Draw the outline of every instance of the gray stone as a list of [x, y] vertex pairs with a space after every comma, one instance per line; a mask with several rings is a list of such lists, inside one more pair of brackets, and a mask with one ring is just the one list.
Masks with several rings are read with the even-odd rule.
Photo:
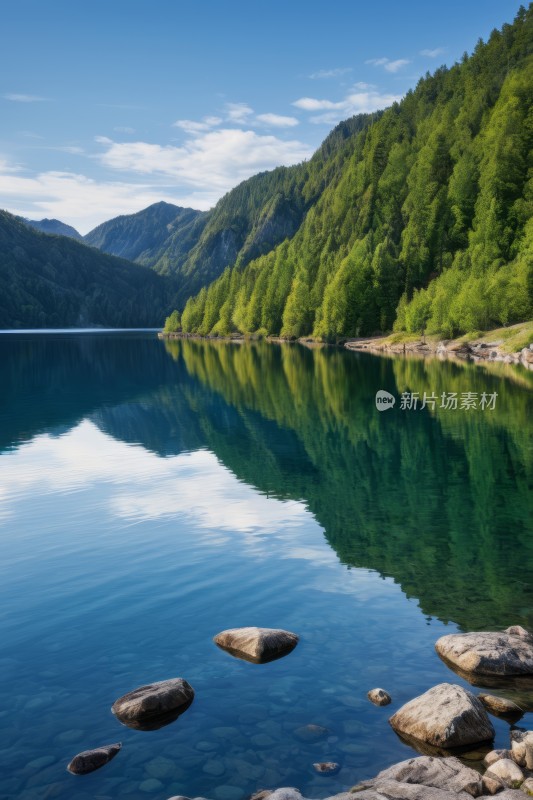
[[497, 761], [503, 758], [511, 758], [511, 751], [504, 749], [500, 749], [498, 750], [493, 750], [486, 754], [486, 755], [483, 759], [483, 764], [488, 767]]
[[242, 627], [244, 628], [229, 629], [221, 632], [214, 637], [214, 642], [220, 647], [233, 655], [255, 663], [265, 663], [286, 655], [294, 649], [300, 638], [295, 634], [284, 630], [253, 627]]
[[407, 703], [392, 716], [389, 721], [396, 733], [407, 735], [434, 746], [447, 749], [474, 744], [493, 739], [494, 730], [485, 710], [476, 696], [460, 686], [444, 683], [436, 686]]
[[390, 695], [384, 690], [380, 688], [376, 688], [369, 691], [367, 694], [368, 699], [375, 705], [380, 706], [385, 706], [391, 703], [392, 699]]
[[487, 776], [499, 778], [507, 787], [515, 789], [520, 787], [524, 780], [524, 774], [518, 765], [512, 759], [500, 759], [489, 767], [486, 774]]
[[493, 695], [481, 693], [478, 696], [480, 700], [488, 711], [498, 716], [505, 716], [520, 717], [524, 713], [518, 705], [508, 699]]
[[533, 796], [533, 778], [527, 778], [523, 783], [520, 788], [522, 792], [529, 796]]
[[471, 796], [476, 797], [480, 796], [482, 790], [480, 773], [464, 765], [455, 757], [443, 759], [429, 756], [423, 756], [404, 761], [394, 765], [378, 774], [376, 778], [362, 785], [366, 787], [379, 789], [381, 784], [394, 781], [400, 784], [419, 785], [428, 788], [432, 788], [457, 793], [466, 793]]
[[435, 645], [437, 651], [443, 659], [467, 673], [492, 676], [511, 675], [533, 675], [533, 636], [527, 631], [519, 626], [513, 626], [502, 632], [480, 632], [461, 634], [452, 634], [441, 637]]
[[530, 770], [533, 770], [533, 731], [512, 730], [510, 735], [511, 737], [511, 757], [517, 764]]
[[121, 749], [122, 743], [114, 743], [114, 744], [103, 746], [95, 749], [84, 751], [76, 755], [68, 765], [67, 770], [71, 773], [77, 775], [82, 775], [90, 773], [102, 767], [114, 758]]
[[112, 711], [120, 722], [131, 727], [142, 728], [162, 727], [167, 721], [172, 721], [190, 706], [194, 698], [194, 690], [183, 678], [175, 678], [142, 686], [124, 695], [115, 701], [112, 707]]

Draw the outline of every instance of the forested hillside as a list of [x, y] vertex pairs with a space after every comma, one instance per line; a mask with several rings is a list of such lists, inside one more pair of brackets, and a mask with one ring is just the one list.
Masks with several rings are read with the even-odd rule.
[[83, 237], [85, 242], [109, 254], [114, 255], [152, 267], [156, 264], [166, 251], [170, 239], [177, 238], [179, 242], [179, 247], [176, 252], [175, 271], [177, 271], [181, 262], [196, 241], [204, 224], [205, 213], [194, 209], [180, 207], [164, 202], [158, 202], [135, 214], [119, 216], [101, 224]]
[[176, 277], [178, 289], [178, 300], [182, 308], [189, 297], [221, 275], [226, 267], [236, 264], [242, 266], [263, 253], [267, 253], [297, 231], [307, 211], [317, 200], [327, 185], [338, 178], [355, 142], [355, 134], [368, 125], [372, 118], [366, 115], [359, 115], [336, 126], [310, 161], [290, 167], [281, 167], [269, 172], [260, 173], [243, 182], [229, 192], [208, 213], [180, 208], [167, 203], [157, 203], [136, 214], [118, 217], [99, 226], [84, 237], [86, 242], [106, 252], [124, 257], [151, 267], [158, 273]]
[[[270, 204], [262, 200], [261, 214], [248, 235], [253, 244], [247, 249], [245, 236], [234, 265], [187, 302], [180, 321], [185, 332], [226, 334], [235, 330], [293, 337], [310, 334], [326, 338], [368, 334], [393, 329], [449, 335], [516, 322], [533, 316], [533, 181], [531, 176], [533, 129], [533, 5], [521, 8], [513, 24], [506, 25], [450, 69], [443, 67], [425, 78], [399, 103], [350, 132], [341, 147], [321, 149], [310, 163], [269, 174]], [[220, 230], [240, 232], [242, 215], [247, 209], [244, 184], [226, 197], [227, 220], [219, 209]], [[279, 206], [284, 210], [275, 219], [291, 221], [276, 232], [283, 241], [267, 251], [257, 233]], [[192, 249], [189, 264], [204, 267], [210, 261], [195, 261]], [[214, 211], [200, 241], [217, 215]], [[286, 173], [292, 176], [289, 186], [282, 180]], [[177, 326], [178, 315], [173, 316], [170, 327]], [[227, 201], [233, 194], [235, 206]]]
[[65, 236], [53, 236], [37, 232], [6, 212], [0, 212], [0, 328], [30, 328], [84, 326], [99, 325], [112, 327], [155, 325], [169, 310], [175, 301], [175, 286], [172, 280], [158, 275], [148, 268], [107, 255]]

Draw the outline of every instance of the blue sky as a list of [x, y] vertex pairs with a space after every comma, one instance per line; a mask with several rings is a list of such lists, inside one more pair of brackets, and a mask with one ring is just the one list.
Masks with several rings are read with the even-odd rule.
[[94, 0], [90, 2], [18, 0], [3, 6], [0, 57], [0, 207], [32, 218], [57, 217], [84, 232], [118, 214], [135, 212], [158, 200], [205, 209], [237, 183], [256, 172], [309, 157], [336, 122], [358, 112], [385, 107], [415, 85], [420, 76], [444, 63], [451, 65], [494, 28], [512, 20], [520, 3], [491, 0], [450, 0], [446, 3], [340, 0], [245, 2], [238, 0], [145, 0]]

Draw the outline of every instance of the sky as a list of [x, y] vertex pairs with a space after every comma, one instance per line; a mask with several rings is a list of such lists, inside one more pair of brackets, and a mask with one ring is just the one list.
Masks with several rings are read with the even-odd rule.
[[451, 65], [504, 22], [512, 22], [520, 3], [501, 0], [450, 0], [434, 4], [417, 0], [371, 2], [356, 0], [270, 0], [266, 2], [231, 0], [94, 0], [86, 3], [58, 0], [21, 0], [3, 4], [0, 66], [0, 208], [32, 219], [57, 218], [85, 233], [109, 218], [138, 211], [159, 200], [206, 210], [231, 188], [259, 171], [307, 160], [337, 122], [354, 114], [385, 108], [415, 86], [420, 77], [444, 64]]

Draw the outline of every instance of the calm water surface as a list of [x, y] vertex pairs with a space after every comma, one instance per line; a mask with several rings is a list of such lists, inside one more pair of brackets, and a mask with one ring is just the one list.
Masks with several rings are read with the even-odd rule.
[[[241, 800], [257, 789], [289, 784], [315, 799], [338, 792], [412, 752], [386, 724], [391, 710], [440, 681], [465, 682], [447, 669], [434, 652], [433, 644], [442, 633], [521, 624], [533, 627], [532, 446], [532, 374], [504, 364], [493, 370], [459, 364], [386, 359], [334, 350], [272, 345], [158, 341], [152, 333], [0, 336], [0, 800], [101, 800], [200, 795], [221, 800]], [[109, 711], [115, 698], [139, 685], [183, 675], [197, 691], [193, 706], [174, 724], [153, 733], [121, 727]], [[290, 656], [264, 666], [239, 661], [213, 646], [212, 636], [222, 629], [243, 625], [283, 627], [299, 633], [302, 641]], [[392, 392], [498, 392], [495, 411], [400, 410], [378, 413], [373, 399], [378, 388]], [[90, 776], [73, 777], [64, 768], [78, 751], [121, 739], [124, 749], [111, 764]], [[365, 693], [376, 685], [386, 688], [395, 700], [390, 708], [374, 708]], [[329, 733], [317, 742], [300, 741], [297, 729], [310, 723], [326, 727]], [[313, 762], [337, 760], [342, 770], [332, 778], [315, 775]], [[505, 693], [533, 710], [533, 694], [520, 687]], [[508, 725], [495, 719], [498, 747], [508, 743]]]

